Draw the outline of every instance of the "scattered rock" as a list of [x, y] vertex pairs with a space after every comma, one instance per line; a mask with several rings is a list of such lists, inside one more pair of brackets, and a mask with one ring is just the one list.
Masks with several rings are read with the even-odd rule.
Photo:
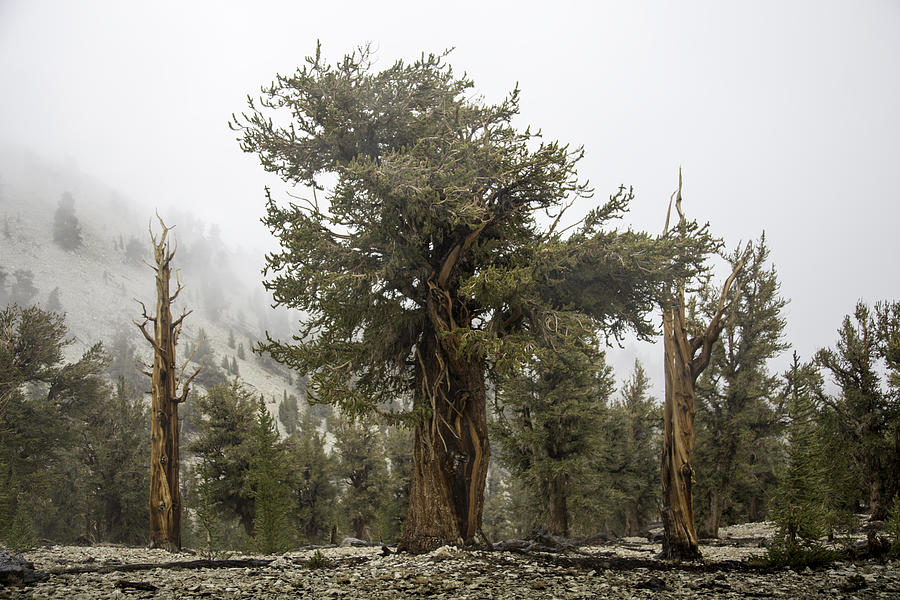
[[[745, 547], [702, 547], [705, 560], [678, 564], [650, 558], [655, 545], [631, 539], [627, 542], [582, 547], [580, 553], [466, 550], [446, 545], [428, 554], [412, 555], [402, 552], [381, 556], [381, 547], [339, 547], [291, 552], [280, 556], [238, 556], [200, 568], [196, 557], [136, 548], [83, 548], [56, 546], [36, 549], [23, 557], [37, 569], [48, 571], [50, 577], [27, 586], [0, 587], [0, 599], [72, 599], [109, 600], [116, 598], [167, 598], [202, 599], [262, 598], [281, 600], [304, 598], [362, 599], [387, 597], [405, 600], [424, 598], [441, 600], [464, 597], [493, 598], [555, 598], [569, 600], [598, 597], [619, 600], [654, 597], [753, 598], [777, 597], [804, 600], [830, 594], [869, 598], [900, 597], [900, 561], [864, 561], [838, 563], [829, 568], [799, 572], [755, 566], [740, 560], [751, 552], [758, 556], [765, 550]], [[304, 566], [316, 550], [328, 561], [328, 568], [312, 570]], [[741, 532], [737, 537], [752, 537], [755, 533]], [[115, 565], [105, 563], [117, 558], [123, 565]], [[138, 571], [128, 565], [141, 565]]]
[[33, 563], [27, 561], [20, 555], [16, 554], [12, 554], [4, 550], [0, 550], [0, 584], [5, 585], [17, 585], [30, 584], [42, 581], [48, 578], [47, 574], [41, 571], [35, 571]]

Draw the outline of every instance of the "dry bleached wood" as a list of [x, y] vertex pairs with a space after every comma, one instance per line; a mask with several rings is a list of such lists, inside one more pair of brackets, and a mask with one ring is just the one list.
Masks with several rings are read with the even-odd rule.
[[[702, 334], [689, 339], [685, 310], [685, 280], [676, 282], [675, 294], [669, 305], [663, 307], [664, 356], [665, 365], [664, 442], [662, 461], [662, 504], [660, 510], [665, 532], [662, 554], [668, 558], [685, 559], [701, 558], [698, 536], [695, 527], [692, 497], [693, 473], [691, 462], [694, 440], [694, 386], [698, 377], [709, 363], [713, 346], [725, 325], [726, 315], [738, 294], [734, 294], [728, 301], [731, 288], [750, 251], [749, 243], [741, 258], [734, 266], [721, 291], [714, 316]], [[670, 199], [663, 235], [667, 236], [673, 201], [681, 223], [685, 218], [682, 209], [682, 174], [679, 170], [679, 186]]]
[[[176, 290], [170, 294], [171, 261], [176, 250], [170, 249], [167, 239], [170, 229], [157, 214], [162, 230], [158, 241], [150, 227], [150, 235], [154, 250], [155, 266], [149, 265], [155, 272], [157, 299], [155, 316], [149, 315], [146, 306], [141, 302], [143, 321], [134, 321], [155, 352], [151, 371], [141, 371], [150, 375], [152, 400], [151, 421], [150, 494], [150, 545], [177, 552], [181, 546], [180, 534], [182, 506], [179, 485], [179, 461], [178, 405], [187, 398], [191, 382], [199, 372], [199, 368], [185, 380], [183, 376], [187, 362], [177, 371], [175, 349], [184, 319], [191, 311], [183, 311], [179, 318], [172, 320], [171, 305], [183, 288], [176, 272]], [[152, 336], [147, 327], [151, 322], [153, 326]]]

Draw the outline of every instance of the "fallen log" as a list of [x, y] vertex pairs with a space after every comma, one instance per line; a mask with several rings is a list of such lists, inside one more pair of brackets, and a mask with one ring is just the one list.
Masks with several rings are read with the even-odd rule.
[[216, 560], [202, 559], [183, 561], [177, 561], [146, 563], [131, 563], [70, 567], [46, 570], [48, 574], [54, 575], [92, 573], [132, 572], [161, 568], [166, 569], [202, 569], [259, 567], [267, 566], [276, 559], [249, 559], [226, 559]]

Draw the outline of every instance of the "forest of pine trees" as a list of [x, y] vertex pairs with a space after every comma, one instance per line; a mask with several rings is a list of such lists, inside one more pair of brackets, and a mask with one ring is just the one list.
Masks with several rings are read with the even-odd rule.
[[[690, 441], [683, 467], [689, 511], [701, 539], [716, 538], [724, 525], [772, 519], [779, 528], [772, 546], [790, 554], [855, 529], [861, 513], [900, 529], [900, 301], [859, 302], [835, 328], [834, 343], [805, 358], [795, 353], [783, 374], [771, 366], [793, 348], [786, 334], [788, 304], [765, 235], [729, 254], [707, 226], [685, 219], [677, 190], [677, 221], [659, 236], [622, 229], [617, 223], [634, 195], [623, 186], [566, 233], [538, 224], [537, 212], [561, 215], [570, 198], [592, 195], [575, 170], [582, 153], [514, 127], [519, 92], [492, 106], [467, 96], [472, 82], [458, 75], [437, 55], [375, 73], [364, 50], [334, 67], [317, 55], [292, 77], [280, 77], [237, 123], [242, 147], [287, 182], [319, 186], [323, 172], [337, 178], [326, 211], [315, 201], [284, 206], [268, 198], [266, 222], [283, 248], [267, 256], [266, 287], [277, 303], [301, 310], [300, 334], [257, 342], [228, 333], [227, 348], [215, 348], [203, 328], [178, 348], [179, 358], [202, 366], [170, 400], [171, 418], [147, 401], [147, 380], [134, 372], [136, 331], [123, 329], [73, 360], [64, 358], [69, 343], [60, 289], [37, 291], [31, 272], [3, 264], [0, 276], [0, 542], [21, 549], [39, 542], [146, 544], [148, 533], [152, 417], [169, 426], [175, 449], [154, 462], [177, 466], [169, 496], [184, 516], [163, 547], [193, 547], [209, 556], [233, 547], [267, 554], [349, 538], [388, 543], [416, 552], [459, 541], [478, 548], [503, 535], [576, 537], [645, 535], [669, 513], [661, 486], [668, 443], [664, 405], [679, 384]], [[666, 372], [651, 373], [637, 360], [629, 373], [614, 373], [608, 355], [629, 339], [653, 340], [673, 329]], [[252, 348], [260, 363], [288, 367], [297, 386], [269, 399], [243, 383], [238, 365]], [[54, 216], [53, 241], [73, 252], [84, 244], [71, 194], [65, 193]], [[300, 120], [290, 131], [274, 129], [267, 112], [289, 103]], [[227, 309], [213, 288], [202, 290], [203, 309], [216, 317]], [[140, 328], [159, 355], [160, 340], [143, 327], [160, 319], [145, 310]], [[729, 263], [730, 275], [724, 285], [712, 264], [717, 256]], [[168, 324], [174, 349], [185, 314]], [[666, 398], [654, 398], [652, 382], [666, 378]], [[388, 112], [364, 128], [374, 102]], [[129, 241], [126, 261], [137, 262], [143, 251]], [[157, 251], [170, 261], [164, 229]], [[155, 361], [176, 370], [174, 353]], [[189, 260], [205, 261], [201, 247]], [[154, 394], [161, 377], [154, 365]]]

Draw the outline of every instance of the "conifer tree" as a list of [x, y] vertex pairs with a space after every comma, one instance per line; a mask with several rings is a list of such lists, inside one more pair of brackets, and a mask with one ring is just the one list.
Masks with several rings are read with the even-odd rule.
[[220, 504], [225, 519], [238, 519], [249, 537], [253, 537], [255, 512], [251, 466], [252, 455], [251, 439], [256, 417], [256, 404], [254, 396], [235, 379], [230, 384], [215, 386], [197, 399], [197, 412], [200, 417], [196, 422], [197, 435], [188, 448], [200, 461], [197, 476], [211, 481], [210, 492], [214, 501]]
[[621, 531], [627, 536], [639, 535], [658, 513], [659, 494], [661, 438], [661, 408], [655, 399], [649, 395], [650, 381], [641, 363], [636, 360], [631, 376], [622, 384], [620, 401], [611, 406], [609, 420], [603, 427], [606, 432], [608, 449], [603, 467], [608, 474], [608, 489], [614, 492], [613, 501], [608, 504], [608, 512], [616, 524], [621, 524]]
[[207, 559], [213, 559], [217, 556], [219, 548], [223, 541], [222, 525], [221, 504], [215, 495], [214, 483], [211, 477], [212, 470], [204, 463], [209, 459], [204, 458], [195, 476], [195, 488], [189, 498], [192, 502], [201, 541], [203, 543], [202, 552]]
[[385, 452], [388, 468], [388, 477], [386, 483], [386, 496], [377, 516], [379, 539], [386, 543], [396, 541], [400, 535], [408, 504], [412, 470], [411, 437], [409, 430], [395, 425], [381, 426]]
[[8, 516], [41, 537], [69, 543], [79, 538], [109, 542], [140, 543], [146, 539], [138, 525], [147, 520], [147, 412], [137, 394], [126, 390], [122, 379], [114, 392], [104, 380], [107, 359], [100, 345], [95, 345], [76, 362], [64, 363], [62, 356], [66, 332], [63, 316], [33, 307], [22, 309], [10, 306], [0, 314], [0, 446], [5, 450], [2, 460], [7, 466], [0, 483], [9, 493]]
[[143, 258], [145, 250], [144, 246], [136, 237], [131, 236], [125, 247], [125, 262], [134, 265], [140, 265]]
[[282, 553], [290, 548], [292, 544], [289, 525], [289, 515], [292, 511], [292, 506], [286, 455], [272, 417], [265, 405], [264, 399], [260, 397], [256, 406], [256, 418], [249, 441], [251, 457], [250, 462], [250, 481], [253, 488], [254, 506], [254, 528], [253, 545], [256, 551], [266, 554]]
[[604, 451], [602, 433], [613, 385], [610, 367], [606, 365], [604, 355], [586, 346], [563, 353], [553, 348], [535, 348], [535, 361], [528, 363], [515, 376], [502, 380], [497, 392], [499, 403], [497, 425], [493, 431], [504, 450], [501, 456], [504, 464], [538, 503], [538, 520], [550, 535], [569, 537], [574, 500], [596, 494], [598, 487], [599, 458]]
[[[291, 76], [278, 76], [231, 126], [240, 132], [241, 149], [258, 154], [265, 169], [311, 191], [290, 206], [268, 198], [266, 223], [282, 247], [268, 257], [266, 285], [278, 304], [302, 311], [301, 330], [286, 343], [271, 338], [260, 348], [309, 379], [309, 396], [315, 400], [335, 404], [350, 414], [376, 413], [401, 396], [413, 399], [406, 421], [413, 428], [413, 466], [409, 508], [400, 545], [409, 551], [426, 551], [448, 543], [485, 544], [481, 523], [485, 478], [490, 457], [487, 429], [487, 369], [496, 362], [525, 360], [531, 339], [582, 336], [599, 329], [610, 339], [632, 328], [645, 338], [654, 332], [646, 316], [674, 276], [695, 274], [709, 246], [708, 236], [654, 238], [642, 233], [615, 230], [609, 223], [623, 213], [632, 197], [626, 188], [565, 233], [557, 228], [567, 204], [590, 193], [574, 171], [582, 150], [540, 140], [536, 132], [516, 130], [511, 123], [518, 112], [518, 89], [494, 106], [472, 99], [472, 82], [454, 73], [443, 56], [425, 55], [411, 64], [399, 62], [377, 73], [368, 48], [350, 55], [333, 67], [317, 52]], [[553, 224], [541, 229], [537, 216], [550, 214]]]
[[334, 482], [337, 472], [334, 458], [325, 453], [325, 438], [316, 428], [316, 424], [311, 411], [306, 411], [299, 428], [285, 442], [289, 462], [292, 466], [295, 511], [294, 518], [301, 539], [308, 543], [322, 543], [328, 541], [330, 532], [336, 521], [335, 502], [338, 492]]
[[826, 478], [826, 466], [821, 459], [820, 431], [817, 421], [817, 398], [821, 393], [822, 379], [813, 363], [802, 364], [795, 351], [790, 369], [784, 375], [784, 386], [783, 393], [789, 421], [785, 441], [785, 468], [781, 475], [772, 504], [772, 517], [778, 527], [775, 541], [790, 553], [802, 545], [813, 546], [827, 532], [828, 524], [827, 514], [828, 508]]
[[[765, 490], [761, 488], [764, 475], [758, 471], [766, 456], [774, 456], [776, 441], [780, 434], [780, 420], [776, 410], [779, 378], [768, 371], [767, 362], [788, 348], [783, 339], [785, 323], [783, 311], [787, 303], [780, 295], [780, 286], [774, 266], [769, 265], [769, 252], [764, 233], [747, 255], [736, 284], [737, 293], [707, 367], [696, 383], [697, 435], [695, 459], [697, 486], [694, 493], [702, 520], [700, 536], [716, 539], [726, 509], [738, 510], [741, 502], [749, 503], [753, 497], [765, 498]], [[707, 289], [706, 307], [700, 310], [706, 318], [712, 318], [718, 299], [718, 291]], [[736, 517], [739, 523], [754, 517], [745, 510]], [[741, 257], [736, 250], [729, 259], [736, 265]]]
[[378, 510], [386, 502], [387, 464], [380, 432], [371, 416], [354, 418], [337, 412], [329, 421], [329, 428], [335, 436], [335, 451], [337, 458], [337, 473], [342, 485], [340, 504], [340, 515], [350, 536], [372, 541]]
[[817, 363], [826, 369], [840, 389], [838, 397], [822, 396], [826, 409], [832, 413], [848, 450], [859, 470], [861, 486], [865, 491], [872, 517], [876, 519], [885, 519], [889, 506], [891, 482], [895, 474], [889, 473], [897, 444], [890, 436], [895, 433], [892, 426], [895, 421], [896, 402], [884, 391], [878, 371], [881, 359], [877, 326], [871, 310], [865, 303], [859, 301], [852, 316], [846, 316], [839, 331], [839, 339], [834, 349], [821, 349], [816, 356]]
[[83, 242], [79, 222], [75, 215], [74, 204], [74, 199], [69, 191], [63, 193], [59, 201], [58, 206], [54, 214], [54, 222], [53, 237], [54, 241], [64, 249], [71, 251], [77, 249], [82, 246]]
[[286, 434], [289, 436], [295, 432], [299, 424], [300, 418], [299, 409], [296, 396], [294, 394], [288, 395], [286, 390], [284, 390], [282, 399], [278, 407], [278, 418], [284, 428]]

